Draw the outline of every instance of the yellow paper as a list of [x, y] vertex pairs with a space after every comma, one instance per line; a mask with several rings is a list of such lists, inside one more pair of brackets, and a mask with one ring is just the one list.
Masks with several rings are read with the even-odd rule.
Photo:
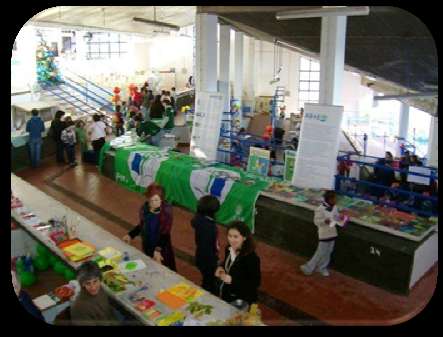
[[94, 251], [92, 248], [80, 242], [79, 242], [65, 248], [64, 251], [69, 252], [67, 253], [72, 254], [72, 258], [73, 260], [78, 258], [81, 259], [86, 257], [92, 254]]
[[172, 294], [183, 299], [188, 302], [192, 301], [204, 294], [202, 293], [204, 292], [187, 284], [183, 283], [180, 283], [168, 289], [167, 291]]

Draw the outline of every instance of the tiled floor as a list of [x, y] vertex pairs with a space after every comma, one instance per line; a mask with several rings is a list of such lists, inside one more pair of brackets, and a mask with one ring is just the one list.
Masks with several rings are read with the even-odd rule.
[[[344, 325], [351, 324], [395, 324], [412, 317], [426, 305], [432, 296], [436, 285], [438, 270], [437, 264], [421, 279], [408, 296], [399, 296], [334, 271], [328, 279], [317, 275], [309, 277], [302, 275], [298, 268], [300, 264], [304, 263], [306, 259], [257, 241], [257, 252], [261, 259], [262, 277], [262, 284], [260, 288], [260, 306], [266, 324], [275, 325], [320, 324]], [[131, 226], [136, 224], [138, 209], [144, 200], [143, 196], [126, 190], [111, 180], [98, 174], [96, 167], [91, 165], [80, 165], [75, 168], [63, 170], [63, 166], [54, 165], [52, 160], [46, 160], [40, 168], [34, 170], [26, 169], [17, 174], [31, 183], [106, 229], [115, 235], [122, 237]], [[177, 268], [179, 273], [196, 283], [200, 283], [200, 274], [193, 264], [194, 244], [193, 232], [190, 226], [191, 212], [174, 206], [174, 219], [172, 239], [177, 256]], [[226, 243], [225, 228], [219, 227], [222, 246]], [[140, 249], [140, 239], [135, 243]]]

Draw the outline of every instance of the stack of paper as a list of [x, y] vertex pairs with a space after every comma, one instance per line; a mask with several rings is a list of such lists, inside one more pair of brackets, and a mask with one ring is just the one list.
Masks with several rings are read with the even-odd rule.
[[42, 311], [47, 309], [51, 307], [56, 305], [56, 303], [50, 296], [46, 295], [43, 295], [33, 299], [34, 304]]
[[179, 283], [174, 286], [168, 289], [167, 291], [172, 294], [186, 301], [187, 302], [191, 302], [193, 301], [202, 295], [203, 295], [203, 291], [184, 283]]
[[76, 243], [64, 248], [63, 250], [68, 256], [74, 262], [82, 260], [92, 255], [94, 255], [93, 254], [95, 250], [89, 245], [82, 242], [78, 242]]

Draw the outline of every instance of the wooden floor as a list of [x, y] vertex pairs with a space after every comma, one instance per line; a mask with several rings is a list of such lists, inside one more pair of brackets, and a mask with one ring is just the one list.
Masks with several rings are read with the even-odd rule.
[[[262, 311], [265, 324], [272, 325], [354, 325], [358, 324], [371, 325], [385, 325], [396, 324], [410, 319], [423, 309], [432, 297], [436, 285], [438, 270], [437, 264], [419, 281], [408, 296], [396, 295], [332, 270], [329, 279], [316, 275], [306, 277], [299, 271], [299, 267], [306, 259], [258, 241], [257, 252], [261, 259], [262, 279], [259, 296], [259, 306]], [[55, 159], [49, 158], [37, 169], [26, 169], [15, 173], [45, 192], [78, 212], [115, 235], [121, 237], [137, 222], [138, 209], [144, 201], [143, 196], [126, 190], [108, 178], [101, 176], [95, 166], [86, 164], [71, 168], [55, 163]], [[178, 207], [174, 207], [174, 220], [172, 234], [172, 242], [176, 252], [178, 273], [199, 285], [201, 281], [201, 277], [193, 262], [194, 248], [194, 235], [190, 223], [193, 213]], [[47, 272], [39, 277], [40, 283], [27, 290], [35, 297], [64, 283], [62, 279], [51, 272]], [[225, 227], [219, 226], [222, 245], [226, 244]], [[140, 249], [140, 239], [135, 239], [135, 245]]]

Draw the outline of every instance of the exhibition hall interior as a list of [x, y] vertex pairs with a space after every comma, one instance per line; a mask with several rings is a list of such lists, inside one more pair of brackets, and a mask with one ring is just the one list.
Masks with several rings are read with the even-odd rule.
[[133, 326], [391, 326], [412, 320], [424, 310], [435, 293], [438, 271], [438, 77], [437, 52], [433, 34], [423, 18], [403, 8], [386, 6], [55, 6], [34, 14], [17, 33], [11, 52], [11, 279], [17, 299], [16, 314], [31, 324]]

